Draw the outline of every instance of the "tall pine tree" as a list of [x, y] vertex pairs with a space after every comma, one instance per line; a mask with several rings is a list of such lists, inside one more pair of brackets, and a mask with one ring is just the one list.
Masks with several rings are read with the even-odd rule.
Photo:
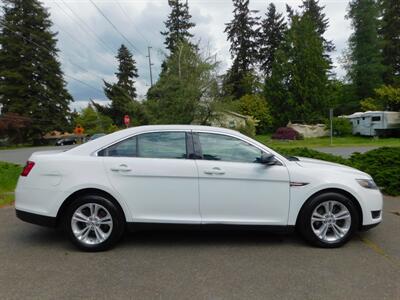
[[385, 68], [382, 62], [382, 55], [381, 50], [382, 42], [379, 35], [379, 28], [380, 22], [379, 18], [380, 14], [379, 6], [376, 0], [351, 0], [347, 18], [350, 18], [354, 31], [349, 40], [350, 60], [348, 75], [352, 82], [355, 93], [355, 97], [359, 100], [373, 96], [375, 88], [379, 87], [383, 82], [383, 75]]
[[56, 34], [51, 31], [52, 22], [48, 13], [39, 0], [3, 0], [3, 6], [4, 14], [0, 21], [0, 102], [3, 106], [2, 113], [10, 112], [31, 118], [32, 122], [30, 136], [35, 139], [40, 138], [42, 134], [51, 130], [64, 130], [68, 126], [69, 104], [73, 99], [67, 91], [60, 64], [57, 59]]
[[112, 118], [114, 123], [119, 126], [123, 126], [123, 117], [127, 114], [137, 121], [136, 125], [145, 123], [144, 113], [139, 102], [135, 100], [137, 96], [135, 85], [135, 81], [138, 76], [138, 72], [135, 61], [131, 53], [127, 47], [121, 44], [116, 57], [118, 61], [118, 72], [115, 73], [117, 77], [117, 83], [112, 84], [104, 81], [104, 92], [107, 98], [111, 100], [111, 104], [109, 107], [105, 107], [93, 102], [92, 103], [96, 108], [100, 112], [107, 115]]
[[166, 31], [160, 33], [165, 36], [165, 43], [166, 47], [171, 53], [175, 51], [176, 47], [183, 42], [188, 42], [193, 35], [188, 31], [196, 25], [191, 21], [191, 16], [189, 12], [189, 8], [187, 0], [184, 4], [181, 0], [168, 0], [168, 3], [171, 9], [168, 19], [164, 23], [166, 27]]
[[329, 62], [324, 54], [325, 50], [324, 45], [316, 29], [315, 23], [307, 14], [301, 15], [294, 13], [291, 17], [291, 26], [285, 36], [285, 40], [276, 52], [275, 59], [272, 68], [271, 77], [266, 80], [265, 88], [265, 92], [274, 120], [275, 127], [286, 125], [288, 121], [296, 122], [313, 123], [319, 122], [327, 115], [328, 109], [328, 80]]
[[302, 6], [300, 6], [303, 10], [303, 14], [308, 16], [311, 20], [311, 21], [315, 23], [317, 32], [324, 42], [324, 46], [327, 53], [334, 51], [335, 49], [334, 45], [332, 41], [327, 41], [324, 35], [327, 30], [329, 26], [329, 22], [326, 15], [323, 11], [325, 7], [319, 5], [319, 0], [303, 0]]
[[133, 58], [133, 56], [129, 50], [126, 46], [122, 44], [118, 51], [118, 55], [116, 57], [119, 63], [118, 70], [116, 74], [118, 81], [117, 83], [119, 87], [126, 91], [126, 92], [132, 99], [136, 99], [137, 95], [136, 91], [135, 82], [136, 78], [138, 78], [138, 70], [136, 66], [136, 62]]
[[381, 0], [382, 14], [382, 24], [381, 33], [383, 40], [383, 62], [387, 69], [384, 74], [384, 83], [390, 85], [394, 85], [400, 87], [400, 1], [396, 0]]
[[258, 60], [257, 43], [259, 17], [254, 16], [255, 11], [251, 11], [249, 8], [249, 0], [233, 0], [234, 10], [233, 12], [234, 16], [232, 21], [226, 24], [225, 32], [227, 33], [227, 37], [231, 44], [230, 51], [233, 62], [232, 66], [227, 72], [224, 83], [226, 92], [235, 98], [238, 99], [244, 95], [252, 93], [254, 89], [254, 77], [253, 70]]
[[285, 32], [287, 28], [283, 15], [277, 12], [275, 6], [272, 2], [268, 8], [265, 19], [262, 20], [258, 39], [260, 68], [264, 76], [267, 77], [271, 76], [272, 66], [275, 57], [275, 53], [283, 41]]

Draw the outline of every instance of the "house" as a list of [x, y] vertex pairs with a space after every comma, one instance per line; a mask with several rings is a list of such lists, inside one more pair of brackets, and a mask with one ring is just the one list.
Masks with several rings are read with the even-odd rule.
[[391, 135], [392, 134], [400, 131], [400, 112], [382, 111], [369, 111], [365, 112], [357, 112], [353, 114], [348, 116], [343, 117], [349, 119], [352, 124], [352, 131], [354, 135], [373, 136]]
[[295, 130], [301, 134], [304, 138], [314, 138], [328, 136], [329, 132], [324, 124], [307, 125], [305, 124], [292, 124], [290, 121], [287, 125], [287, 127], [289, 127]]
[[222, 112], [215, 113], [211, 119], [209, 121], [209, 125], [211, 126], [228, 128], [233, 129], [235, 129], [246, 126], [246, 121], [251, 117], [243, 115], [240, 114], [235, 112], [229, 111], [220, 111]]

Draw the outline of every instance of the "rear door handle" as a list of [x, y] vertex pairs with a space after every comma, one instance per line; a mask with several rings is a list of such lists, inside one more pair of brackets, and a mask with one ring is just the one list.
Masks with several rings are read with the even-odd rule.
[[206, 170], [204, 170], [204, 174], [211, 175], [224, 175], [225, 173], [225, 171], [217, 167], [214, 167], [214, 168]]
[[115, 167], [111, 168], [111, 171], [118, 172], [128, 172], [132, 170], [126, 165], [124, 164], [122, 164], [117, 167]]

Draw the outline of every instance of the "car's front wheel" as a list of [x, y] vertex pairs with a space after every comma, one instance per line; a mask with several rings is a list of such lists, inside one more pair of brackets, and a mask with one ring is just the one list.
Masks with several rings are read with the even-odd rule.
[[307, 202], [301, 211], [297, 225], [300, 232], [307, 241], [316, 246], [327, 248], [339, 247], [349, 241], [356, 229], [359, 223], [359, 218], [357, 210], [352, 200], [341, 194], [337, 193], [325, 193], [316, 196]]
[[68, 208], [65, 220], [65, 227], [71, 241], [79, 248], [86, 251], [101, 251], [106, 250], [115, 245], [122, 235], [124, 228], [124, 220], [119, 208], [113, 202], [106, 198], [98, 195], [85, 195], [75, 200]]

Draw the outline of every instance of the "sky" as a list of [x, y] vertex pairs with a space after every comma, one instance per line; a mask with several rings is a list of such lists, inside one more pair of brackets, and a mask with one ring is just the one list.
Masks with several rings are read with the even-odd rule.
[[[43, 5], [49, 10], [53, 24], [53, 30], [58, 33], [59, 58], [67, 81], [67, 86], [75, 101], [70, 107], [79, 109], [87, 105], [89, 99], [94, 99], [100, 103], [108, 103], [106, 97], [102, 91], [103, 79], [109, 82], [116, 82], [117, 61], [115, 57], [118, 49], [122, 43], [130, 49], [137, 63], [139, 77], [136, 83], [139, 98], [143, 99], [150, 84], [148, 53], [148, 47], [150, 46], [153, 76], [153, 82], [157, 79], [162, 61], [165, 56], [164, 38], [159, 32], [165, 30], [164, 22], [170, 11], [167, 0], [42, 0]], [[194, 35], [194, 41], [200, 43], [201, 49], [216, 55], [220, 65], [219, 71], [221, 74], [230, 66], [231, 60], [228, 43], [224, 32], [225, 24], [231, 21], [233, 8], [231, 0], [188, 0], [192, 20], [196, 25], [191, 31]], [[329, 19], [330, 26], [325, 35], [328, 40], [333, 40], [336, 50], [332, 55], [334, 70], [338, 77], [344, 76], [344, 71], [339, 62], [340, 57], [346, 47], [347, 41], [351, 33], [350, 22], [345, 17], [349, 0], [320, 0], [320, 4], [326, 6], [324, 11]], [[259, 11], [257, 15], [264, 16], [269, 3], [273, 2], [281, 13], [286, 13], [285, 4], [298, 8], [302, 0], [273, 1], [263, 0], [250, 0], [250, 9]]]

